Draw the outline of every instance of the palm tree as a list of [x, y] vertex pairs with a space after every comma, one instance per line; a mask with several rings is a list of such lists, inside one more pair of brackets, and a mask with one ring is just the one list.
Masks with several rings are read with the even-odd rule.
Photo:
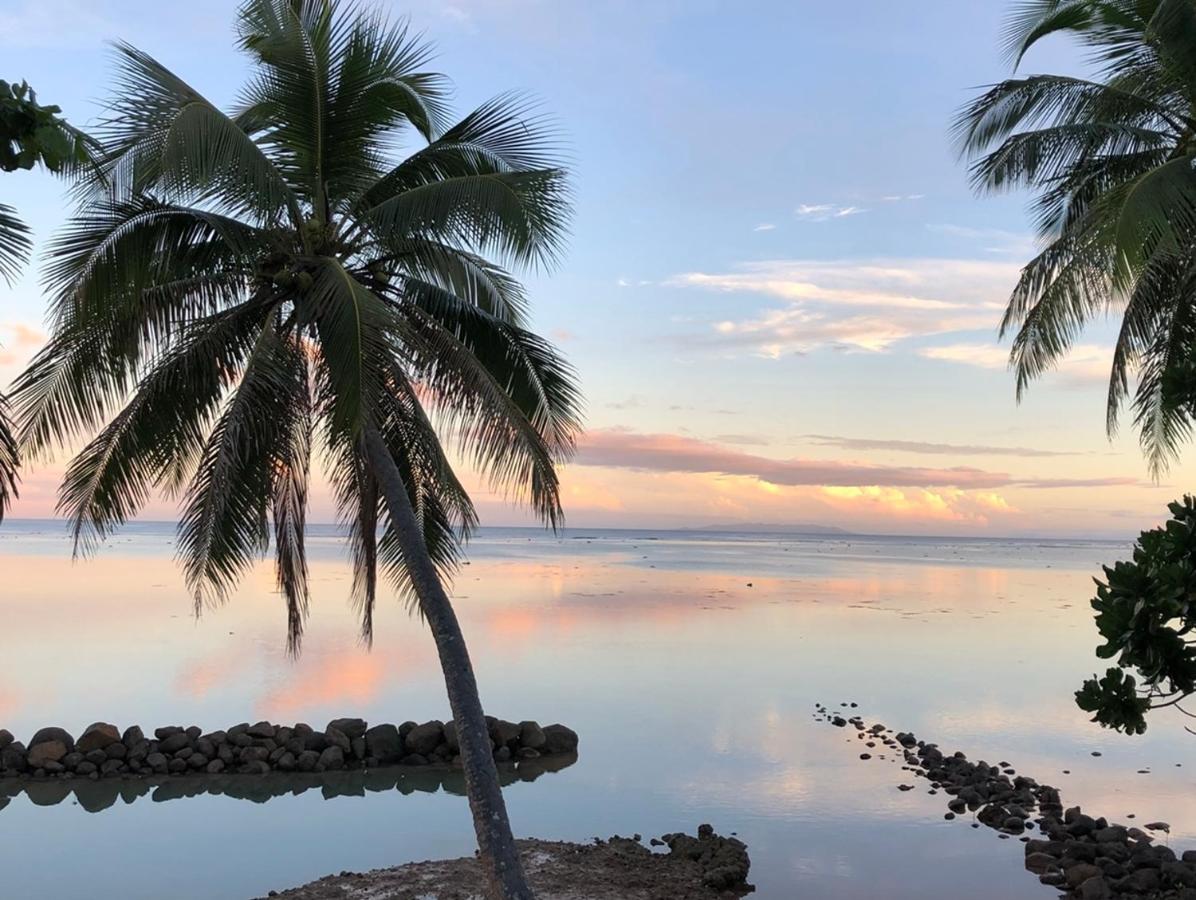
[[[53, 173], [74, 171], [88, 160], [91, 148], [87, 137], [58, 117], [59, 107], [39, 105], [35, 92], [26, 83], [12, 84], [0, 79], [0, 171], [9, 172], [31, 169], [39, 164]], [[11, 286], [20, 274], [32, 249], [29, 229], [10, 205], [0, 203], [0, 277]], [[19, 457], [6, 397], [0, 392], [0, 523], [17, 492]]]
[[1181, 442], [1190, 435], [1196, 384], [1196, 304], [1191, 299], [1196, 280], [1196, 4], [1191, 0], [1022, 0], [1010, 21], [1006, 43], [1015, 69], [1032, 46], [1050, 35], [1073, 34], [1089, 49], [1098, 73], [1093, 79], [1050, 74], [1010, 78], [990, 88], [962, 111], [956, 125], [962, 152], [973, 159], [973, 184], [983, 192], [1030, 187], [1036, 194], [1033, 210], [1042, 247], [1022, 271], [1001, 323], [1001, 336], [1013, 333], [1011, 356], [1019, 399], [1031, 380], [1060, 363], [1087, 324], [1110, 313], [1120, 315], [1107, 396], [1107, 425], [1111, 435], [1136, 375], [1133, 410], [1142, 445], [1156, 476], [1177, 456]]
[[[499, 488], [513, 492], [554, 528], [562, 516], [555, 464], [572, 451], [580, 401], [572, 372], [549, 343], [525, 329], [526, 296], [509, 267], [550, 265], [561, 249], [571, 204], [553, 132], [519, 97], [500, 96], [445, 129], [445, 81], [424, 71], [429, 49], [400, 26], [330, 0], [248, 0], [238, 15], [239, 43], [255, 65], [236, 110], [227, 115], [146, 53], [120, 44], [118, 89], [99, 128], [100, 163], [76, 185], [81, 209], [49, 246], [45, 277], [53, 298], [51, 339], [14, 385], [23, 448], [43, 456], [52, 446], [88, 438], [67, 470], [59, 501], [83, 553], [135, 513], [156, 489], [181, 497], [179, 552], [198, 610], [226, 598], [255, 558], [273, 546], [278, 585], [287, 603], [289, 648], [297, 652], [309, 599], [304, 533], [313, 456], [329, 475], [350, 542], [364, 638], [370, 640], [379, 569], [427, 622], [436, 641], [457, 733], [479, 847], [496, 899], [530, 898], [509, 826], [470, 659], [444, 583], [475, 520], [473, 505], [449, 464], [441, 434]], [[421, 145], [406, 158], [392, 158], [404, 135]]]

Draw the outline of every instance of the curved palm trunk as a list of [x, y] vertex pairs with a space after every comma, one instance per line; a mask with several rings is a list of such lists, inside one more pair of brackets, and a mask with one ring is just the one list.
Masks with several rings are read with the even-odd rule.
[[385, 499], [420, 606], [435, 638], [460, 747], [467, 794], [473, 818], [481, 859], [493, 900], [533, 900], [516, 848], [499, 783], [487, 727], [470, 658], [456, 615], [429, 555], [403, 480], [386, 444], [375, 427], [368, 426], [365, 435], [367, 459]]

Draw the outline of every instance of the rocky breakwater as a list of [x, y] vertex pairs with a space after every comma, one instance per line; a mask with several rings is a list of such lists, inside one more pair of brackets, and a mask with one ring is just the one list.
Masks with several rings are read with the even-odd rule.
[[[198, 727], [165, 726], [147, 735], [136, 725], [122, 731], [110, 723], [98, 722], [86, 727], [77, 739], [61, 727], [42, 728], [24, 744], [0, 728], [0, 778], [88, 778], [220, 774], [265, 775], [274, 772], [317, 773], [388, 766], [460, 766], [459, 746], [453, 721], [370, 725], [363, 719], [345, 718], [332, 720], [323, 731], [303, 723], [287, 726], [265, 722], [238, 724], [226, 730], [205, 732]], [[542, 726], [532, 720], [516, 723], [487, 718], [495, 761], [501, 763], [573, 754], [578, 748], [578, 735], [561, 724]]]
[[[840, 728], [852, 729], [865, 748], [859, 758], [904, 761], [903, 769], [930, 782], [929, 793], [947, 795], [947, 820], [972, 815], [972, 827], [988, 826], [1004, 838], [1019, 838], [1025, 845], [1025, 866], [1043, 883], [1073, 900], [1196, 900], [1196, 850], [1178, 854], [1168, 846], [1159, 845], [1148, 831], [1169, 832], [1167, 822], [1148, 823], [1144, 830], [1085, 814], [1079, 806], [1065, 808], [1059, 789], [1018, 773], [1008, 762], [970, 761], [963, 752], [947, 753], [907, 732], [894, 732], [882, 724], [867, 725], [858, 715], [846, 718], [819, 705], [815, 716]], [[914, 785], [900, 784], [897, 790], [910, 791]]]

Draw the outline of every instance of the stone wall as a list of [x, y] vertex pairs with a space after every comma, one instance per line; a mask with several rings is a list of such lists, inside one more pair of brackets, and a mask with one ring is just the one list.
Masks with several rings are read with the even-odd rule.
[[[346, 718], [332, 720], [322, 732], [302, 723], [287, 727], [264, 722], [238, 724], [224, 731], [203, 732], [199, 727], [165, 726], [148, 736], [136, 725], [121, 731], [110, 723], [97, 722], [84, 729], [77, 740], [66, 730], [55, 727], [42, 728], [25, 744], [0, 728], [0, 778], [89, 778], [237, 773], [263, 776], [272, 772], [318, 773], [350, 769], [371, 769], [382, 766], [460, 766], [454, 723], [439, 722], [370, 725], [362, 719]], [[499, 763], [576, 753], [578, 744], [577, 733], [560, 724], [542, 727], [534, 721], [515, 723], [487, 717], [495, 760]]]

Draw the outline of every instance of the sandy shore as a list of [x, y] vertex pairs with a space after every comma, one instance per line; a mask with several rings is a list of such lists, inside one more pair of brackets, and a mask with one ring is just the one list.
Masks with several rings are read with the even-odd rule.
[[[664, 836], [670, 847], [669, 853], [655, 853], [635, 839], [616, 838], [587, 845], [537, 840], [519, 841], [526, 872], [539, 900], [731, 900], [751, 891], [745, 880], [748, 865], [746, 850], [738, 840], [721, 838], [704, 827], [697, 838], [680, 835]], [[482, 875], [474, 857], [422, 862], [364, 873], [346, 873], [317, 880], [301, 887], [268, 895], [286, 900], [485, 900]]]

